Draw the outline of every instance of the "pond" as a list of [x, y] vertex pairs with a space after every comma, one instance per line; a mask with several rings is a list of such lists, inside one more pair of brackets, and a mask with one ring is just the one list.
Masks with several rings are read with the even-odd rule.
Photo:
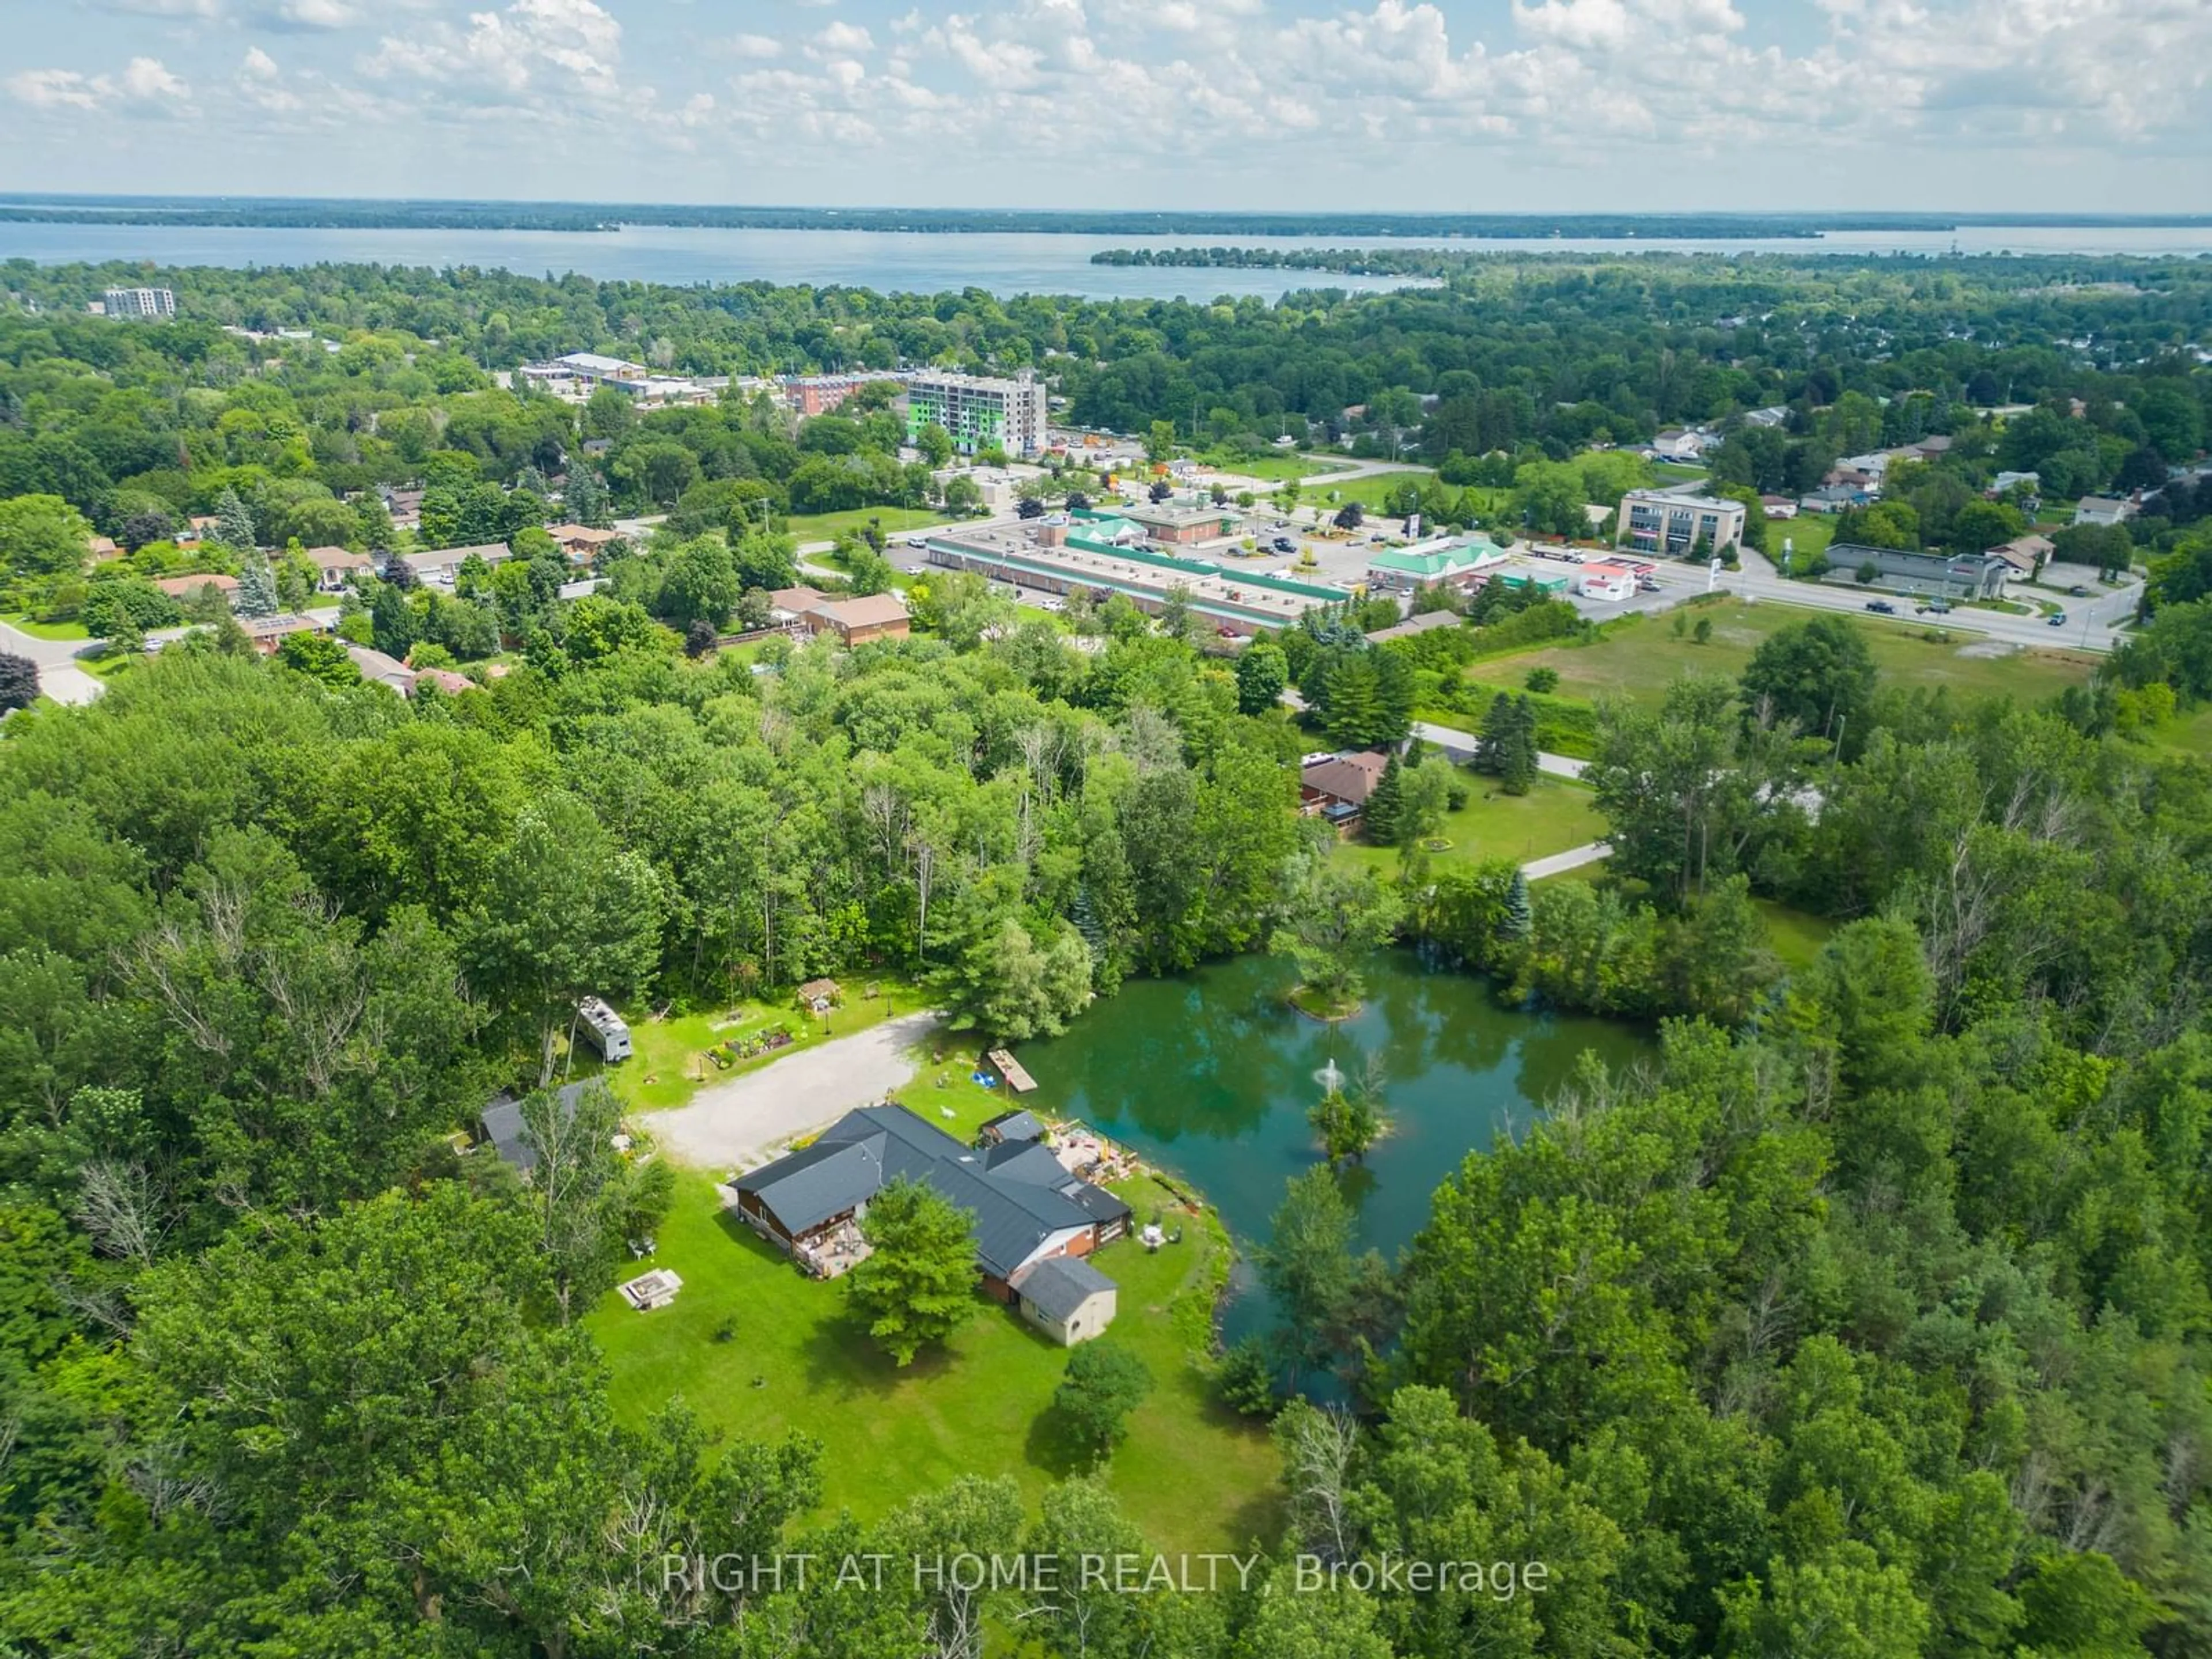
[[[1426, 1222], [1432, 1190], [1468, 1153], [1528, 1124], [1589, 1048], [1612, 1066], [1655, 1052], [1649, 1033], [1610, 1021], [1501, 1007], [1487, 980], [1426, 966], [1410, 951], [1376, 956], [1364, 970], [1369, 992], [1360, 1014], [1332, 1028], [1300, 1016], [1285, 1000], [1294, 975], [1287, 963], [1259, 955], [1226, 961], [1171, 980], [1133, 980], [1058, 1038], [1024, 1044], [1019, 1055], [1040, 1086], [1022, 1103], [1090, 1122], [1200, 1191], [1246, 1248], [1264, 1237], [1287, 1180], [1321, 1158], [1306, 1114], [1324, 1093], [1323, 1070], [1332, 1062], [1352, 1080], [1377, 1055], [1387, 1078], [1381, 1094], [1389, 1131], [1341, 1182], [1358, 1214], [1358, 1242], [1395, 1258]], [[1231, 1339], [1267, 1324], [1269, 1311], [1240, 1267], [1240, 1291], [1226, 1324]]]

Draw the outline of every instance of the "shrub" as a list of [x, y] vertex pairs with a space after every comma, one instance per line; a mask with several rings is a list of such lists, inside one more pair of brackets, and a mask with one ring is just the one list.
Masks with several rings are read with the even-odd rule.
[[1524, 684], [1528, 690], [1540, 694], [1548, 694], [1556, 690], [1559, 683], [1559, 675], [1555, 669], [1547, 666], [1539, 666], [1529, 671], [1525, 678]]

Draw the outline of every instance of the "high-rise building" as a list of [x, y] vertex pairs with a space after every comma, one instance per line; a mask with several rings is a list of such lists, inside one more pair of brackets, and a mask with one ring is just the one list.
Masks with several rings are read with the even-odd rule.
[[1047, 395], [1044, 383], [1025, 370], [1017, 378], [978, 377], [951, 373], [921, 372], [908, 380], [908, 432], [911, 441], [930, 424], [940, 425], [951, 436], [957, 449], [969, 454], [997, 446], [1011, 456], [1032, 457], [1044, 450], [1047, 440]]
[[177, 310], [173, 291], [167, 288], [118, 289], [106, 289], [103, 297], [103, 313], [110, 318], [145, 319], [173, 317]]

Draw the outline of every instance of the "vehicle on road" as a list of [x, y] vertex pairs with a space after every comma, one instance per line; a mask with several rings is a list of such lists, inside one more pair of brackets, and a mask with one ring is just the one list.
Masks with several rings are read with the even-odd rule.
[[1662, 592], [1662, 585], [1656, 580], [1648, 576], [1638, 579], [1637, 586], [1639, 592], [1649, 593], [1655, 593]]
[[2069, 587], [2068, 591], [2070, 597], [2080, 598], [2090, 597], [2090, 590], [2085, 586], [2077, 584]]
[[1870, 600], [1866, 603], [1865, 608], [1868, 611], [1880, 614], [1891, 615], [1895, 614], [1896, 608], [1894, 605], [1886, 600]]
[[1915, 606], [1916, 614], [1948, 614], [1953, 608], [1948, 601], [1941, 599], [1921, 602]]
[[2066, 611], [2059, 611], [2050, 615], [2046, 620], [2046, 625], [2053, 628], [2061, 627], [2066, 624], [2069, 619]]

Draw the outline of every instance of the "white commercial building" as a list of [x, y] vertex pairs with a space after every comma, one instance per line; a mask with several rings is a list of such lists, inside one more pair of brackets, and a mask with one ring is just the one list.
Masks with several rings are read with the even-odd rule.
[[1745, 507], [1737, 501], [1708, 495], [1693, 490], [1632, 490], [1624, 496], [1618, 509], [1615, 545], [1668, 556], [1685, 557], [1698, 550], [1701, 541], [1713, 555], [1741, 544], [1746, 517]]

